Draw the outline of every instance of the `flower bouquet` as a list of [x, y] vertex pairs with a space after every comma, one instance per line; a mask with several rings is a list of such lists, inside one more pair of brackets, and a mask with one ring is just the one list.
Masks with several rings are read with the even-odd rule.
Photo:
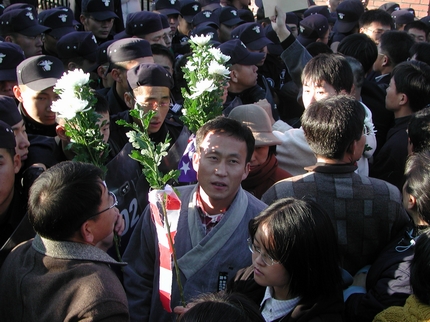
[[123, 120], [116, 121], [118, 124], [131, 128], [127, 135], [134, 149], [129, 156], [139, 162], [142, 166], [142, 171], [151, 189], [149, 193], [149, 198], [151, 214], [156, 227], [160, 257], [159, 291], [160, 299], [166, 311], [172, 312], [170, 303], [173, 275], [172, 270], [172, 266], [174, 266], [176, 274], [182, 305], [185, 306], [183, 291], [174, 243], [181, 205], [181, 201], [173, 189], [167, 183], [178, 178], [179, 174], [179, 170], [171, 170], [167, 174], [163, 174], [159, 169], [163, 157], [167, 155], [170, 139], [167, 134], [165, 141], [156, 145], [151, 140], [147, 131], [152, 117], [157, 113], [151, 110], [145, 114], [137, 102], [135, 109], [130, 111], [130, 115], [135, 119], [140, 120], [142, 127], [135, 123], [131, 124]]
[[[223, 107], [223, 98], [224, 89], [227, 85], [229, 78], [230, 72], [226, 64], [230, 57], [224, 54], [218, 49], [211, 46], [210, 41], [212, 36], [194, 36], [189, 40], [193, 54], [189, 59], [187, 63], [182, 69], [184, 73], [184, 77], [187, 82], [189, 89], [182, 88], [182, 93], [184, 100], [181, 119], [191, 132], [194, 133], [204, 124], [215, 117], [221, 115]], [[179, 181], [184, 182], [192, 182], [196, 181], [196, 175], [191, 165], [192, 154], [195, 152], [194, 134], [189, 138], [189, 143], [178, 166], [181, 171]]]
[[101, 115], [95, 112], [93, 106], [97, 101], [89, 84], [90, 83], [89, 74], [79, 69], [64, 74], [57, 82], [53, 90], [61, 97], [52, 104], [51, 110], [65, 120], [65, 126], [66, 134], [70, 139], [70, 143], [65, 147], [74, 153], [73, 161], [78, 161], [90, 163], [99, 167], [106, 172], [105, 164], [109, 153], [109, 145], [103, 141], [103, 136], [100, 132], [100, 127], [104, 126], [106, 121], [100, 124]]

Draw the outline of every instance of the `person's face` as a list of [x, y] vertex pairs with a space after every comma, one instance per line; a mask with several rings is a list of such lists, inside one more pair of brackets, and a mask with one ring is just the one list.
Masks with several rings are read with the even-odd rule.
[[56, 122], [56, 117], [55, 113], [51, 111], [52, 102], [56, 101], [60, 96], [53, 91], [53, 86], [45, 89], [41, 91], [35, 91], [25, 86], [19, 86], [20, 90], [17, 94], [15, 91], [16, 98], [21, 102], [23, 107], [28, 115], [35, 121], [44, 125], [54, 125]]
[[170, 60], [170, 59], [163, 55], [153, 55], [154, 62], [159, 65], [165, 68], [170, 74], [171, 75], [173, 75], [173, 66], [171, 61]]
[[426, 36], [425, 31], [414, 28], [410, 28], [408, 31], [409, 34], [413, 37], [415, 42], [426, 42]]
[[102, 20], [104, 21], [97, 20], [90, 16], [91, 17], [85, 17], [81, 14], [81, 23], [83, 24], [85, 32], [86, 31], [91, 31], [97, 39], [107, 39], [110, 33], [113, 26], [114, 21], [113, 17], [112, 19]]
[[142, 86], [134, 91], [135, 97], [136, 102], [140, 104], [141, 107], [145, 113], [151, 110], [155, 111], [156, 113], [150, 122], [148, 130], [148, 134], [156, 133], [159, 131], [165, 119], [170, 107], [170, 91], [168, 87], [154, 86]]
[[[98, 120], [96, 124], [99, 125], [100, 129], [100, 132], [103, 136], [103, 142], [106, 143], [108, 142], [110, 134], [110, 120], [109, 113], [100, 113], [101, 118]], [[104, 121], [105, 123], [106, 124], [102, 125]]]
[[43, 41], [43, 46], [46, 52], [50, 54], [54, 54], [56, 55], [58, 54], [56, 46], [58, 40], [49, 34], [45, 34]]
[[263, 164], [267, 160], [269, 153], [269, 146], [256, 146], [252, 155], [250, 163], [250, 170], [251, 172], [256, 168]]
[[175, 34], [179, 23], [178, 20], [178, 14], [174, 14], [170, 15], [167, 15], [170, 26], [170, 30], [172, 35]]
[[329, 84], [324, 81], [321, 82], [321, 84], [317, 84], [305, 81], [303, 85], [303, 91], [302, 98], [305, 109], [312, 103], [321, 99], [334, 96], [338, 94], [332, 85]]
[[30, 146], [30, 142], [28, 141], [28, 137], [26, 132], [26, 128], [23, 120], [12, 126], [12, 129], [14, 133], [16, 142], [16, 146], [15, 150], [16, 152], [20, 157], [21, 161], [23, 161], [27, 159], [28, 153], [28, 147]]
[[283, 265], [277, 262], [270, 266], [265, 263], [262, 258], [262, 254], [268, 254], [262, 243], [270, 238], [274, 238], [269, 236], [266, 229], [262, 229], [261, 224], [257, 230], [253, 242], [255, 251], [252, 254], [252, 260], [254, 268], [254, 276], [255, 282], [262, 286], [269, 286], [273, 287], [275, 299], [283, 300], [288, 299], [288, 287], [290, 280], [289, 274]]
[[257, 83], [257, 79], [258, 75], [257, 73], [258, 67], [254, 65], [235, 65], [238, 67], [236, 67], [234, 72], [237, 82], [235, 82], [236, 92], [240, 92], [244, 90], [252, 87], [256, 85]]
[[237, 25], [232, 26], [228, 26], [224, 24], [220, 24], [219, 30], [218, 31], [219, 37], [219, 41], [222, 43], [227, 41], [231, 39], [231, 32], [236, 26]]
[[166, 46], [166, 44], [164, 40], [164, 31], [163, 29], [152, 33], [147, 34], [141, 37], [138, 37], [147, 40], [151, 45], [154, 44], [159, 44], [165, 46]]
[[19, 172], [20, 166], [19, 156], [17, 155], [12, 158], [5, 148], [0, 148], [0, 214], [2, 214], [6, 211], [12, 200], [13, 196], [15, 178], [15, 174]]
[[373, 22], [368, 25], [361, 28], [360, 29], [360, 33], [366, 34], [366, 35], [374, 41], [377, 46], [378, 44], [382, 34], [387, 31], [391, 30], [391, 26], [383, 25], [379, 22]]
[[395, 82], [394, 77], [391, 77], [389, 85], [386, 90], [386, 96], [385, 101], [386, 109], [394, 112], [398, 110], [400, 106], [399, 107], [399, 102], [401, 98], [401, 93], [398, 93], [397, 90]]
[[162, 30], [164, 31], [164, 33], [163, 37], [165, 45], [167, 48], [171, 48], [172, 37], [171, 36], [171, 32], [170, 28], [166, 28]]
[[249, 172], [249, 163], [246, 162], [247, 149], [246, 142], [237, 139], [226, 134], [209, 132], [206, 136], [201, 144], [200, 149], [193, 156], [193, 166], [196, 172], [203, 199], [208, 203], [215, 208], [220, 209], [228, 207], [231, 203], [240, 187], [241, 183], [247, 176]]
[[17, 85], [17, 81], [0, 81], [0, 95], [3, 95], [15, 98], [13, 91], [13, 87]]
[[264, 47], [258, 50], [252, 50], [248, 48], [248, 51], [253, 52], [260, 53], [264, 53], [264, 57], [263, 58], [260, 62], [255, 65], [258, 66], [262, 66], [264, 63], [268, 52], [267, 47], [268, 46], [264, 46]]
[[33, 37], [27, 36], [25, 36], [21, 34], [16, 34], [16, 36], [10, 36], [6, 37], [6, 40], [14, 43], [20, 46], [21, 48], [24, 52], [26, 58], [42, 54], [42, 46], [43, 48], [42, 35], [40, 34], [38, 35]]
[[120, 215], [117, 208], [112, 206], [115, 202], [114, 198], [109, 192], [105, 185], [103, 183], [103, 189], [100, 206], [98, 208], [98, 212], [102, 212], [100, 214], [90, 219], [96, 226], [97, 224], [97, 229], [93, 229], [94, 239], [93, 243], [94, 245], [103, 240], [105, 243], [108, 236], [111, 241], [113, 238], [113, 233], [115, 224], [117, 220]]
[[299, 37], [298, 36], [298, 28], [296, 24], [287, 24], [289, 23], [285, 24], [289, 27], [290, 31], [295, 38]]
[[187, 22], [183, 17], [179, 15], [178, 18], [178, 26], [177, 28], [180, 33], [188, 36], [192, 28], [190, 23]]

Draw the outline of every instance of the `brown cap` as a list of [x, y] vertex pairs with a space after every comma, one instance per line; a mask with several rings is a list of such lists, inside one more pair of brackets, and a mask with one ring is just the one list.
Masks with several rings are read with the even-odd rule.
[[253, 104], [246, 105], [241, 105], [236, 107], [230, 112], [228, 117], [236, 120], [249, 127], [254, 135], [255, 141], [255, 146], [268, 146], [279, 145], [283, 142], [273, 134], [272, 129], [271, 123], [269, 117], [263, 108], [257, 105]]

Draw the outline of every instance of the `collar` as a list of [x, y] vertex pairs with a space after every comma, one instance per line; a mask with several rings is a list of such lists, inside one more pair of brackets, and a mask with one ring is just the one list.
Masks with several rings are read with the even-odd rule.
[[126, 266], [126, 262], [118, 262], [112, 258], [104, 251], [94, 246], [86, 244], [66, 241], [56, 241], [44, 238], [37, 234], [32, 243], [32, 247], [38, 252], [44, 255], [55, 258], [62, 259], [77, 260], [99, 262], [114, 265]]
[[375, 81], [378, 82], [385, 77], [390, 75], [390, 73], [388, 73], [375, 77]]
[[329, 164], [322, 162], [317, 162], [316, 164], [312, 166], [306, 167], [304, 169], [310, 172], [325, 173], [339, 173], [337, 174], [346, 173], [350, 173], [354, 172], [357, 168], [357, 166], [356, 165], [348, 164]]
[[260, 306], [262, 308], [261, 312], [266, 321], [272, 321], [277, 320], [287, 315], [296, 307], [299, 302], [301, 298], [300, 297], [296, 297], [292, 299], [288, 300], [278, 300], [273, 298], [273, 291], [272, 287], [266, 287], [265, 294]]

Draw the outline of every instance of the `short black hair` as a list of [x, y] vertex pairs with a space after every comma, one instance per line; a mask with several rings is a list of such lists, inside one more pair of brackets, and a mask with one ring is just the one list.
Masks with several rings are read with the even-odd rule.
[[312, 151], [317, 155], [336, 160], [342, 159], [345, 153], [353, 141], [359, 141], [363, 133], [365, 113], [363, 105], [351, 96], [343, 95], [339, 95], [312, 103], [304, 112], [301, 119], [302, 126], [305, 137]]
[[350, 94], [353, 83], [353, 73], [346, 59], [341, 54], [321, 54], [313, 58], [305, 65], [301, 77], [303, 85], [310, 82], [320, 85], [323, 81], [332, 86], [338, 94], [343, 90]]
[[397, 93], [403, 93], [407, 96], [411, 110], [415, 113], [427, 106], [430, 102], [430, 67], [425, 63], [418, 61], [405, 61], [394, 68], [392, 72], [392, 76], [395, 82]]
[[84, 222], [95, 215], [101, 203], [103, 179], [103, 173], [101, 169], [91, 164], [69, 161], [65, 161], [58, 164], [50, 168], [39, 176], [33, 184], [30, 189], [28, 204], [28, 211], [29, 219], [32, 224], [35, 231], [41, 236], [51, 240], [64, 241], [69, 239], [74, 233], [78, 231]]
[[411, 263], [410, 282], [413, 292], [414, 296], [416, 296], [419, 301], [427, 306], [430, 305], [430, 281], [428, 277], [430, 274], [430, 230], [427, 230], [421, 234], [416, 243], [414, 256]]
[[409, 57], [412, 58], [415, 54], [415, 60], [421, 61], [426, 63], [430, 66], [430, 54], [429, 56], [430, 50], [430, 43], [426, 42], [420, 42], [416, 43], [410, 48], [409, 53]]
[[406, 61], [409, 56], [409, 49], [414, 45], [414, 41], [411, 35], [404, 31], [391, 30], [383, 33], [381, 36], [379, 43], [380, 48], [383, 54], [387, 55], [389, 59], [392, 66], [393, 67], [402, 62]]
[[102, 95], [96, 91], [92, 91], [94, 90], [90, 91], [92, 92], [97, 101], [93, 106], [96, 113], [103, 114], [109, 113], [109, 107], [107, 99]]
[[160, 44], [152, 44], [151, 46], [152, 54], [155, 55], [161, 55], [167, 57], [170, 61], [173, 67], [175, 64], [175, 59], [174, 55], [170, 49]]
[[255, 235], [258, 229], [263, 227], [268, 237], [260, 241], [262, 246], [269, 256], [284, 266], [289, 276], [289, 295], [295, 297], [299, 296], [305, 301], [328, 296], [332, 297], [335, 291], [342, 292], [337, 239], [330, 217], [314, 200], [301, 200], [293, 198], [284, 198], [276, 201], [249, 222], [248, 228], [251, 240], [254, 244]]
[[365, 73], [367, 73], [371, 70], [373, 65], [377, 58], [378, 54], [377, 46], [372, 39], [365, 34], [357, 33], [355, 34], [349, 35], [340, 42], [338, 46], [337, 52], [342, 54], [346, 56], [350, 56], [356, 58], [362, 65]]
[[361, 89], [363, 85], [365, 77], [364, 71], [362, 65], [358, 60], [353, 57], [349, 56], [345, 57], [349, 64], [353, 72], [354, 78], [354, 84], [356, 88]]
[[242, 141], [246, 143], [247, 148], [246, 163], [250, 162], [252, 155], [254, 151], [255, 144], [255, 140], [253, 135], [250, 129], [245, 125], [233, 119], [228, 118], [223, 116], [219, 116], [207, 122], [197, 131], [196, 136], [196, 151], [199, 152], [200, 151], [200, 147], [205, 138], [207, 134], [211, 132], [216, 133], [223, 133], [236, 139]]
[[408, 24], [405, 25], [404, 30], [405, 32], [409, 31], [409, 29], [415, 29], [424, 31], [425, 33], [426, 38], [428, 37], [429, 31], [427, 24], [419, 20], [408, 23]]
[[383, 10], [379, 9], [372, 9], [374, 10], [369, 10], [365, 12], [360, 16], [359, 21], [359, 27], [362, 28], [369, 25], [374, 22], [379, 22], [381, 25], [386, 26], [390, 26], [391, 29], [394, 29], [394, 21], [391, 16], [390, 14]]

